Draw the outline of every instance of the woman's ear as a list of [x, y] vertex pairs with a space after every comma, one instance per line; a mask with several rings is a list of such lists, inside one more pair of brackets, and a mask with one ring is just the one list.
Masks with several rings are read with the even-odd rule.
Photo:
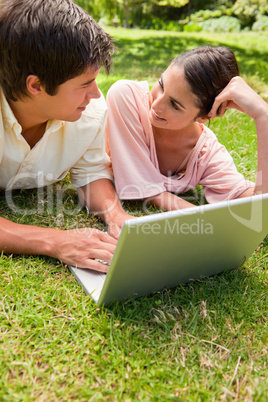
[[199, 123], [204, 123], [208, 121], [209, 120], [210, 120], [208, 116], [201, 116], [203, 117], [199, 116], [201, 117], [196, 118], [196, 121]]
[[39, 78], [35, 75], [29, 75], [26, 80], [26, 83], [27, 89], [30, 94], [35, 96], [41, 93], [43, 89], [42, 84], [41, 86]]

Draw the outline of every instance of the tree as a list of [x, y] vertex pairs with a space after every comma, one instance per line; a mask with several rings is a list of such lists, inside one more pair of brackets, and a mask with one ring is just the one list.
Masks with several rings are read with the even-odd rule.
[[124, 22], [123, 25], [128, 26], [130, 25], [131, 12], [137, 8], [137, 7], [143, 5], [141, 4], [146, 3], [146, 1], [142, 0], [116, 0], [121, 10], [121, 16], [123, 11], [124, 18]]
[[152, 0], [153, 3], [159, 6], [169, 6], [173, 7], [178, 8], [184, 7], [186, 5], [191, 1], [189, 0]]
[[233, 8], [233, 13], [239, 18], [243, 25], [244, 26], [251, 26], [256, 20], [259, 15], [263, 15], [268, 13], [268, 5], [267, 0], [237, 0], [234, 5]]
[[169, 21], [177, 21], [182, 20], [186, 21], [190, 19], [197, 20], [223, 16], [221, 15], [235, 16], [239, 19], [243, 27], [252, 25], [260, 15], [268, 14], [268, 0], [174, 0], [96, 0], [75, 0], [77, 4], [83, 8], [98, 21], [105, 17], [107, 23], [117, 20], [120, 25], [129, 26], [153, 26], [152, 21], [155, 20], [162, 22]]

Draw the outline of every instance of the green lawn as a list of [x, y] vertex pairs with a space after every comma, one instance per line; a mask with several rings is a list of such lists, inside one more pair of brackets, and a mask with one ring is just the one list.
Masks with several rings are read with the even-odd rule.
[[[268, 299], [267, 261], [268, 245], [266, 239], [242, 268], [203, 280], [197, 281], [149, 296], [127, 302], [115, 303], [107, 308], [99, 308], [83, 292], [65, 266], [50, 258], [3, 255], [1, 259], [0, 306], [0, 401], [237, 401], [268, 401], [268, 327], [267, 323]], [[100, 74], [99, 85], [105, 94], [112, 83], [120, 78], [147, 79], [151, 86], [173, 58], [180, 52], [206, 43], [228, 45], [235, 51], [240, 63], [242, 76], [268, 101], [268, 66], [267, 33], [213, 34], [190, 34], [108, 28], [116, 40], [117, 50], [111, 75]], [[104, 225], [94, 216], [87, 217], [85, 211], [78, 208], [76, 195], [67, 178], [60, 183], [43, 191], [18, 191], [13, 194], [13, 208], [8, 207], [4, 192], [0, 192], [0, 215], [17, 222], [64, 228], [82, 227], [86, 225], [105, 229]], [[256, 167], [256, 139], [254, 125], [251, 120], [239, 113], [230, 110], [224, 118], [214, 120], [210, 126], [232, 154], [239, 170], [249, 178], [254, 179]], [[143, 214], [140, 202], [128, 202], [123, 206], [136, 215]]]

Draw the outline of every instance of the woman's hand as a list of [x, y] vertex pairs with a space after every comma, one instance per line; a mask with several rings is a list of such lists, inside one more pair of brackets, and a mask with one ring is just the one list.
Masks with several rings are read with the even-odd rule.
[[214, 103], [210, 112], [209, 113], [209, 118], [213, 118], [217, 115], [222, 116], [227, 109], [233, 108], [245, 113], [256, 121], [257, 119], [262, 117], [264, 114], [268, 116], [268, 104], [240, 77], [238, 76], [233, 78], [229, 83], [223, 90], [215, 99]]

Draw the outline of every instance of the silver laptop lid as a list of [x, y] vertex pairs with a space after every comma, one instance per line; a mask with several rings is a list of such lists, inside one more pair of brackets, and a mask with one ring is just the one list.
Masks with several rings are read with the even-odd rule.
[[110, 267], [97, 304], [108, 304], [114, 300], [123, 300], [129, 297], [139, 297], [166, 288], [174, 287], [180, 283], [185, 283], [192, 279], [196, 279], [219, 273], [225, 270], [236, 268], [242, 264], [251, 254], [268, 233], [268, 194], [224, 202], [146, 216], [129, 220], [125, 223]]

